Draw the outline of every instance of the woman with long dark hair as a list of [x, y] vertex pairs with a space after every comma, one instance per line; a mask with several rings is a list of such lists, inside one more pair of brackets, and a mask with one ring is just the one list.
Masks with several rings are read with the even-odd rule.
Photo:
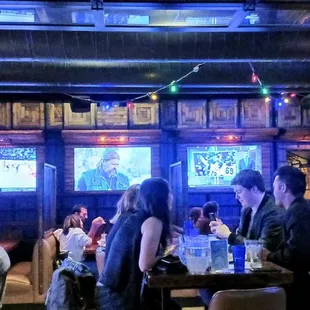
[[170, 227], [169, 210], [172, 203], [172, 196], [167, 181], [161, 178], [151, 178], [146, 180], [141, 184], [139, 198], [136, 211], [132, 212], [126, 212], [121, 215], [113, 227], [108, 237], [105, 260], [105, 265], [100, 280], [102, 285], [98, 290], [99, 305], [96, 309], [111, 309], [134, 310], [139, 309], [140, 301], [140, 291], [143, 273], [151, 269], [158, 261], [161, 257], [160, 253], [165, 250], [167, 243], [171, 237], [170, 232]]

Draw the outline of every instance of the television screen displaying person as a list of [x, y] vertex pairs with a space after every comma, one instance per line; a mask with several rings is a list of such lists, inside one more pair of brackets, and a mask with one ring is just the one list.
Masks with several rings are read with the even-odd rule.
[[111, 149], [104, 150], [104, 152], [101, 160], [97, 163], [97, 168], [83, 172], [78, 182], [76, 190], [79, 191], [92, 191], [115, 190], [126, 190], [129, 186], [129, 180], [127, 176], [123, 174], [118, 172], [118, 168], [120, 160], [120, 156], [115, 150]]
[[240, 172], [242, 170], [249, 169], [254, 170], [255, 168], [255, 164], [254, 160], [250, 158], [248, 150], [243, 153], [243, 158], [239, 160], [238, 164], [238, 168]]

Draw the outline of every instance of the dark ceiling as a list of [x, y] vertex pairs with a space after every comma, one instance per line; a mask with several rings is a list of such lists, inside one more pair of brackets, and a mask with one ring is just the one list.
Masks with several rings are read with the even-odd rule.
[[[240, 28], [231, 21], [227, 31], [222, 27], [215, 25], [211, 27], [131, 27], [126, 26], [108, 29], [97, 27], [89, 30], [88, 25], [71, 25], [41, 24], [36, 26], [25, 24], [0, 23], [0, 63], [1, 69], [0, 92], [60, 92], [86, 94], [94, 93], [101, 94], [139, 94], [149, 92], [169, 83], [190, 71], [199, 63], [206, 62], [199, 72], [191, 75], [180, 84], [181, 92], [185, 94], [234, 93], [258, 94], [259, 90], [258, 85], [252, 83], [250, 61], [263, 82], [274, 92], [286, 91], [310, 92], [310, 23], [301, 24], [296, 22], [297, 14], [293, 25], [277, 25], [276, 28], [262, 25]], [[239, 15], [245, 16], [244, 10], [241, 6], [233, 15], [240, 25], [241, 20]], [[303, 21], [307, 20], [307, 9], [302, 5], [297, 16], [302, 16]], [[117, 4], [113, 3], [109, 8], [117, 8]], [[53, 8], [54, 16], [59, 8]], [[271, 11], [271, 7], [265, 9]]]

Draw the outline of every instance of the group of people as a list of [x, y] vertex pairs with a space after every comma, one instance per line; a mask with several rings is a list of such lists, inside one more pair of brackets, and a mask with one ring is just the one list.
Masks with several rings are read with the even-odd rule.
[[[294, 282], [292, 286], [287, 289], [288, 309], [310, 309], [310, 303], [308, 300], [308, 295], [310, 291], [310, 278], [309, 274], [310, 268], [310, 205], [304, 198], [306, 187], [306, 175], [299, 170], [291, 166], [283, 166], [275, 172], [273, 187], [273, 197], [266, 193], [264, 182], [262, 175], [257, 171], [247, 169], [239, 172], [232, 181], [232, 185], [237, 199], [241, 203], [242, 208], [239, 225], [235, 233], [233, 232], [219, 219], [210, 222], [211, 233], [215, 234], [218, 238], [228, 240], [229, 245], [234, 245], [243, 244], [246, 239], [255, 240], [259, 240], [263, 242], [264, 247], [260, 255], [263, 261], [270, 261], [275, 263], [294, 272]], [[210, 297], [210, 291], [202, 291], [201, 294], [207, 304]]]
[[[310, 289], [309, 273], [310, 269], [310, 206], [303, 197], [306, 189], [306, 179], [304, 174], [299, 170], [290, 166], [283, 166], [276, 171], [273, 185], [274, 191], [274, 198], [266, 193], [263, 177], [260, 172], [248, 169], [240, 171], [231, 182], [235, 193], [242, 206], [239, 226], [236, 232], [231, 231], [218, 217], [219, 205], [213, 201], [207, 203], [201, 208], [196, 208], [191, 211], [190, 217], [201, 234], [214, 234], [221, 239], [227, 239], [230, 245], [243, 244], [246, 239], [263, 241], [264, 248], [261, 254], [262, 259], [273, 262], [294, 272], [294, 283], [287, 292], [287, 296], [290, 307], [294, 309], [307, 309], [307, 294]], [[109, 221], [113, 226], [108, 235], [105, 253], [105, 261], [103, 271], [99, 276], [98, 299], [98, 309], [139, 309], [140, 301], [140, 292], [143, 273], [153, 268], [160, 259], [171, 240], [171, 225], [169, 216], [173, 198], [167, 181], [161, 178], [151, 178], [146, 180], [140, 185], [133, 185], [127, 189], [117, 206], [117, 214]], [[59, 238], [64, 249], [69, 247], [70, 241], [76, 238], [76, 244], [82, 247], [92, 242], [96, 228], [106, 222], [100, 217], [94, 220], [88, 235], [83, 231], [83, 221], [88, 216], [85, 208], [76, 211], [65, 220], [64, 227]], [[155, 307], [156, 303], [151, 302], [149, 308]], [[81, 252], [75, 257], [80, 258]], [[215, 217], [211, 217], [211, 212]]]

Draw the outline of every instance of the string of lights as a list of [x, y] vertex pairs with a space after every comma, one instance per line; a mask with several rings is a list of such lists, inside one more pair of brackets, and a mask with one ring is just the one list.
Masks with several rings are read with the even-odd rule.
[[[122, 107], [133, 108], [136, 102], [146, 98], [156, 101], [158, 100], [158, 94], [162, 91], [168, 88], [171, 94], [178, 94], [180, 82], [185, 79], [189, 76], [194, 73], [198, 73], [199, 71], [207, 62], [199, 63], [199, 64], [192, 68], [192, 70], [176, 80], [171, 81], [170, 83], [163, 86], [153, 91], [140, 95], [129, 100], [109, 102], [102, 103], [98, 102], [105, 110], [109, 110], [113, 107]], [[281, 92], [279, 97], [275, 97], [270, 95], [270, 91], [268, 87], [266, 87], [253, 66], [249, 61], [249, 65], [252, 73], [251, 78], [252, 83], [257, 83], [260, 89], [260, 93], [264, 96], [264, 100], [266, 103], [274, 101], [277, 108], [279, 108], [286, 104], [290, 104], [299, 102], [304, 104], [306, 106], [310, 105], [310, 95], [304, 95], [299, 93], [293, 92]], [[91, 99], [73, 95], [65, 94], [75, 100], [79, 101], [83, 101], [84, 104], [94, 103], [95, 101]]]

